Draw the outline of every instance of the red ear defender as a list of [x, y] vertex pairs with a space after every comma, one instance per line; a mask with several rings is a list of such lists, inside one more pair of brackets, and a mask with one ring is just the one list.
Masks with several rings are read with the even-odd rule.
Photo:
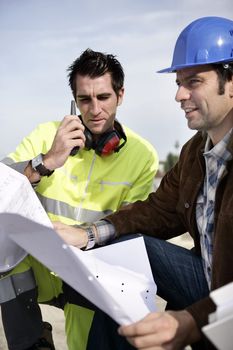
[[103, 142], [98, 143], [98, 147], [95, 150], [95, 152], [99, 155], [104, 156], [109, 155], [114, 152], [118, 150], [117, 149], [120, 143], [120, 138], [117, 133], [118, 132], [113, 131], [105, 136], [107, 137], [105, 138], [104, 138]]
[[[95, 149], [95, 153], [99, 155], [100, 156], [105, 156], [110, 155], [114, 152], [119, 152], [120, 149], [126, 144], [127, 140], [126, 134], [125, 133], [120, 123], [116, 120], [114, 122], [114, 130], [102, 134], [100, 138], [95, 145], [92, 145], [92, 148]], [[120, 141], [122, 140], [123, 142]]]
[[[89, 129], [85, 127], [85, 129], [84, 133], [86, 138], [85, 145], [85, 149], [90, 150], [90, 149], [94, 149], [96, 154], [100, 156], [105, 156], [110, 155], [114, 152], [119, 152], [120, 149], [125, 145], [127, 141], [127, 137], [120, 123], [116, 120], [114, 122], [114, 130], [112, 130], [101, 135], [98, 141], [96, 143], [93, 139], [93, 135]], [[81, 116], [78, 117], [82, 120]]]

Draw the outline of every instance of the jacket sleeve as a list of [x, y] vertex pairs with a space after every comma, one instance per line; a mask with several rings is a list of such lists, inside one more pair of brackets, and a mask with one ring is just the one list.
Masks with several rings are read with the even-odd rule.
[[[153, 190], [155, 175], [158, 169], [158, 165], [159, 163], [157, 154], [155, 150], [151, 150], [144, 154], [143, 159], [135, 171], [138, 171], [137, 177], [127, 194], [121, 206], [127, 205], [135, 202], [138, 200], [145, 200], [148, 196]], [[137, 170], [140, 169], [140, 171]]]
[[126, 206], [122, 208], [117, 212], [105, 218], [107, 220], [111, 222], [116, 228], [117, 235], [120, 235], [130, 233], [142, 233], [157, 237], [161, 239], [169, 239], [183, 233], [187, 232], [187, 228], [183, 223], [182, 217], [178, 215], [176, 210], [179, 197], [179, 179], [182, 160], [178, 160], [180, 161], [164, 176], [159, 187], [156, 192], [152, 192], [145, 201], [139, 200], [132, 204]]
[[42, 151], [41, 141], [40, 143], [41, 138], [39, 134], [39, 128], [37, 128], [31, 132], [28, 136], [24, 137], [21, 143], [17, 146], [16, 150], [7, 156], [15, 162], [19, 162], [29, 160], [41, 153]]
[[30, 134], [23, 138], [20, 144], [16, 147], [15, 151], [11, 153], [5, 158], [4, 163], [9, 165], [13, 163], [31, 160], [31, 159], [41, 153], [47, 153], [50, 148], [56, 132], [56, 122], [52, 123], [47, 123], [38, 125]]
[[197, 325], [200, 330], [204, 325], [208, 324], [208, 318], [209, 314], [214, 312], [216, 310], [216, 306], [210, 297], [206, 297], [193, 304], [186, 308], [187, 311], [192, 315], [195, 320]]

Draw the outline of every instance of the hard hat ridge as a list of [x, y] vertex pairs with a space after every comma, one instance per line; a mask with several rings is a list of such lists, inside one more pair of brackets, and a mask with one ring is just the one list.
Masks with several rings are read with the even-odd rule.
[[218, 63], [233, 62], [233, 21], [222, 17], [203, 17], [192, 22], [182, 31], [177, 40], [174, 51], [171, 67], [158, 71], [159, 73], [172, 72], [189, 67], [207, 64]]

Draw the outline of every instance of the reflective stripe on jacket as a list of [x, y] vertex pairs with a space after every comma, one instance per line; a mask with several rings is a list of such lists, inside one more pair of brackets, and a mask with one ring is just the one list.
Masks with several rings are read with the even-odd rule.
[[[145, 199], [152, 189], [155, 173], [158, 167], [158, 157], [152, 146], [146, 141], [127, 128], [124, 129], [127, 136], [127, 142], [120, 151], [109, 156], [101, 157], [95, 154], [94, 150], [80, 150], [75, 157], [70, 156], [62, 168], [56, 169], [54, 173], [49, 177], [43, 177], [36, 188], [37, 195], [51, 220], [57, 220], [69, 224], [88, 222], [92, 222], [104, 217], [124, 205], [135, 201], [139, 199]], [[59, 122], [51, 122], [39, 125], [30, 135], [24, 138], [21, 144], [17, 147], [16, 151], [3, 160], [3, 163], [10, 165], [11, 163], [17, 169], [17, 163], [30, 160], [40, 153], [46, 154], [51, 147]], [[3, 297], [0, 303], [8, 300], [14, 297], [14, 285], [12, 277], [8, 276], [0, 281], [1, 294]], [[18, 271], [25, 281], [26, 285], [31, 285], [31, 279], [27, 280], [29, 275], [25, 274], [25, 267], [24, 266]], [[15, 250], [14, 246], [10, 251], [1, 252], [0, 246], [0, 254], [3, 254], [2, 258], [11, 256], [15, 257]], [[19, 291], [24, 292], [23, 287]]]

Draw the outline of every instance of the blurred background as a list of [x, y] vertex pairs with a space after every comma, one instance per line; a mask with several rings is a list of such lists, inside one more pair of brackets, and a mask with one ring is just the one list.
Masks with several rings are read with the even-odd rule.
[[174, 99], [176, 89], [175, 74], [157, 74], [156, 71], [170, 65], [175, 42], [180, 31], [190, 22], [198, 17], [214, 15], [228, 17], [233, 15], [233, 0], [214, 1], [210, 0], [165, 0], [161, 1], [149, 0], [104, 0], [100, 1], [88, 0], [0, 0], [0, 43], [1, 47], [0, 68], [0, 154], [1, 158], [14, 149], [19, 142], [39, 123], [51, 120], [59, 120], [69, 113], [71, 94], [67, 79], [67, 67], [87, 48], [115, 54], [125, 69], [125, 99], [118, 111], [118, 119], [149, 140], [158, 151], [160, 160], [165, 160], [169, 152], [179, 154], [180, 146], [195, 132], [188, 130], [184, 114]]

